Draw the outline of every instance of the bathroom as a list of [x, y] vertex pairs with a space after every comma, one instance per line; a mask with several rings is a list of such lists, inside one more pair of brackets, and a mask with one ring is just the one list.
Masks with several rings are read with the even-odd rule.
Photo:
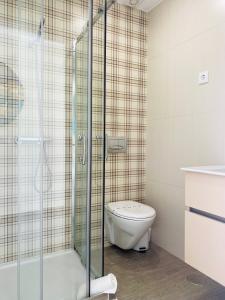
[[225, 300], [225, 208], [224, 204], [225, 186], [225, 101], [225, 0], [54, 0], [0, 0], [0, 197], [0, 300], [74, 300], [89, 299], [148, 300]]

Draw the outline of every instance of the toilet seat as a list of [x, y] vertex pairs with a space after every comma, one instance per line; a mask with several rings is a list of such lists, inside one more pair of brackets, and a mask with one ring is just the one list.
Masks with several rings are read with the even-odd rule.
[[122, 201], [118, 202], [112, 202], [107, 205], [107, 208], [109, 212], [118, 217], [119, 217], [130, 220], [139, 221], [143, 221], [149, 219], [154, 218], [156, 214], [156, 211], [151, 207], [147, 205], [138, 202], [132, 201]]

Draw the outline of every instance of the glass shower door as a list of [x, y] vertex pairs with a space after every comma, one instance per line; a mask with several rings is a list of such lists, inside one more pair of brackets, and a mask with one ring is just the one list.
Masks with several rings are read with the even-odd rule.
[[73, 188], [74, 210], [73, 222], [74, 246], [76, 250], [79, 254], [84, 265], [86, 265], [87, 247], [87, 216], [86, 218], [87, 210], [87, 149], [88, 127], [88, 32], [86, 32], [80, 39], [75, 42], [74, 60], [73, 64], [74, 76], [73, 109], [73, 183]]
[[[89, 254], [90, 263], [89, 268], [93, 278], [102, 276], [104, 272], [103, 268], [104, 226], [104, 168], [105, 112], [105, 27], [104, 0], [100, 7], [98, 2], [93, 0], [93, 24], [92, 47], [92, 61], [90, 61], [88, 45], [89, 41], [88, 29], [80, 36], [75, 45], [73, 70], [74, 70], [73, 126], [73, 159], [74, 209], [74, 240], [75, 248], [80, 255], [83, 262], [86, 266], [86, 259]], [[89, 203], [87, 194], [88, 188], [88, 156], [91, 161], [91, 200]], [[89, 65], [90, 63], [92, 68], [91, 77], [92, 81], [91, 94], [91, 104], [90, 102], [88, 86]], [[88, 138], [90, 135], [90, 129], [92, 138], [91, 149], [91, 158], [88, 154]], [[90, 109], [91, 111], [91, 126], [87, 124], [90, 122]], [[91, 217], [88, 219], [87, 213], [88, 209]]]
[[90, 1], [93, 6], [91, 15], [92, 23], [93, 26], [89, 26], [90, 22], [87, 23], [82, 32], [75, 41], [73, 65], [73, 81], [74, 85], [73, 96], [73, 202], [74, 200], [73, 219], [74, 248], [79, 254], [83, 263], [87, 270], [87, 291], [91, 285], [89, 280], [100, 277], [104, 274], [104, 263], [103, 259], [104, 249], [104, 175], [105, 153], [105, 49], [106, 45], [105, 22], [106, 13], [105, 8], [107, 2], [103, 0], [101, 6], [99, 1]]
[[104, 272], [104, 178], [104, 162], [105, 156], [104, 152], [105, 128], [105, 48], [106, 44], [105, 27], [106, 18], [105, 9], [106, 1], [102, 0], [94, 0], [94, 13], [93, 36], [93, 66], [92, 79], [93, 83], [92, 92], [92, 113], [93, 117], [92, 124], [92, 188], [91, 215], [91, 243], [90, 247], [91, 259], [91, 266], [92, 276], [97, 278], [102, 276]]
[[44, 192], [47, 182], [43, 165], [43, 150], [44, 146], [43, 131], [43, 65], [44, 67], [43, 54], [44, 49], [43, 40], [43, 29], [44, 21], [42, 0], [37, 0], [35, 3], [38, 9], [34, 10], [23, 1], [18, 1], [18, 7], [17, 11], [18, 15], [18, 51], [19, 55], [18, 64], [18, 74], [21, 86], [19, 99], [24, 99], [19, 108], [17, 128], [18, 130], [16, 139], [17, 149], [17, 185], [18, 189], [17, 202], [17, 270], [17, 300], [38, 300], [43, 299], [43, 239], [43, 202]]

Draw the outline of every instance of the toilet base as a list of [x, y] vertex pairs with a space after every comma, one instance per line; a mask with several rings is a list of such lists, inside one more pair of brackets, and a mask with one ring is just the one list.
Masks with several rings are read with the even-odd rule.
[[138, 242], [134, 247], [133, 249], [136, 251], [140, 252], [144, 252], [148, 250], [149, 248], [150, 239], [151, 235], [151, 229], [149, 229], [141, 238]]

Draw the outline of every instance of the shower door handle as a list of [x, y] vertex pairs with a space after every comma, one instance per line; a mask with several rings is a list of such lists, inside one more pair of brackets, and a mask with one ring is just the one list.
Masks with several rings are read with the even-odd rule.
[[85, 165], [86, 163], [86, 135], [83, 135], [83, 152], [82, 165]]
[[105, 134], [105, 160], [108, 160], [108, 134]]
[[[99, 160], [100, 159], [103, 159], [108, 160], [108, 136], [109, 135], [105, 134], [105, 151], [104, 155], [102, 154], [98, 155]], [[101, 141], [100, 146], [104, 147], [103, 146], [103, 136], [101, 135], [97, 135], [96, 138], [97, 142], [100, 141]]]
[[81, 161], [82, 165], [85, 165], [86, 163], [86, 135], [82, 134], [84, 135], [79, 135], [78, 137], [78, 141], [81, 142], [82, 142], [82, 155], [80, 157], [80, 163]]

